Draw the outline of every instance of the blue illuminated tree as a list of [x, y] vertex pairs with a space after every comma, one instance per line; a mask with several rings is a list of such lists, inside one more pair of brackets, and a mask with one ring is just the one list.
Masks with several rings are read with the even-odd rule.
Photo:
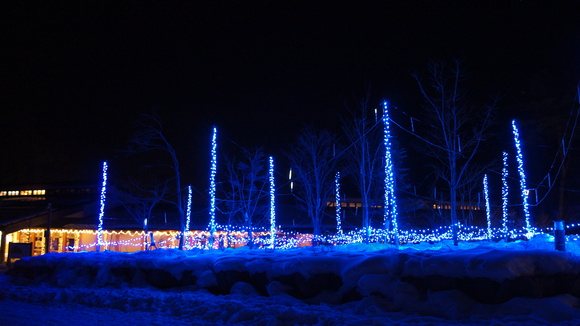
[[489, 195], [488, 177], [485, 173], [483, 180], [484, 195], [485, 201], [486, 213], [487, 231], [487, 235], [488, 239], [491, 239], [492, 235], [491, 218], [491, 207]]
[[209, 196], [210, 202], [209, 213], [210, 217], [209, 226], [210, 233], [209, 238], [209, 244], [210, 248], [214, 248], [213, 247], [217, 225], [216, 218], [216, 184], [217, 162], [217, 128], [213, 126], [211, 141], [210, 171], [209, 182]]
[[530, 216], [529, 206], [528, 201], [528, 194], [529, 190], [527, 186], [526, 174], [525, 173], [523, 156], [521, 147], [521, 143], [519, 137], [519, 132], [514, 119], [512, 121], [512, 125], [514, 137], [514, 141], [516, 149], [516, 157], [518, 164], [518, 170], [520, 177], [520, 186], [522, 201], [523, 208], [525, 220], [525, 226], [527, 233], [527, 237], [533, 235], [533, 230], [531, 225]]
[[507, 222], [508, 214], [508, 197], [509, 193], [508, 180], [508, 153], [504, 151], [502, 154], [502, 161], [503, 165], [502, 170], [502, 232], [504, 236], [508, 236], [508, 220]]
[[340, 237], [343, 233], [342, 226], [342, 215], [341, 204], [340, 195], [341, 197], [340, 188], [340, 172], [336, 172], [335, 177], [335, 209], [336, 227], [337, 233]]
[[393, 160], [390, 127], [390, 119], [388, 105], [387, 101], [383, 101], [383, 115], [384, 131], [383, 140], [385, 149], [384, 166], [384, 187], [385, 191], [384, 196], [384, 218], [385, 228], [387, 228], [387, 223], [390, 223], [392, 228], [395, 244], [399, 246], [399, 236], [398, 215], [397, 202], [395, 190], [396, 189], [395, 182], [395, 171]]
[[270, 219], [270, 249], [275, 249], [276, 245], [276, 207], [275, 192], [276, 188], [275, 184], [274, 167], [274, 161], [272, 155], [269, 158], [269, 167], [268, 171], [269, 185], [269, 195], [270, 199], [269, 203]]
[[[105, 210], [106, 196], [107, 186], [108, 166], [107, 161], [103, 162], [102, 175], [102, 183], [101, 187], [99, 212], [98, 219], [97, 234], [97, 238], [98, 244], [97, 251], [99, 251], [102, 245], [104, 245], [102, 234], [103, 229], [103, 223]], [[47, 250], [48, 252], [48, 247]]]
[[461, 86], [466, 77], [462, 74], [460, 60], [454, 60], [453, 64], [449, 66], [442, 63], [430, 63], [429, 68], [429, 81], [425, 83], [418, 73], [414, 75], [426, 104], [424, 114], [424, 120], [429, 122], [419, 131], [424, 142], [424, 153], [434, 158], [437, 163], [434, 167], [437, 176], [445, 182], [449, 192], [449, 198], [451, 225], [454, 245], [458, 245], [459, 222], [458, 217], [458, 193], [460, 189], [477, 180], [482, 173], [483, 167], [479, 167], [474, 163], [474, 159], [479, 150], [485, 134], [492, 122], [492, 115], [495, 105], [474, 105], [468, 102], [465, 92]]

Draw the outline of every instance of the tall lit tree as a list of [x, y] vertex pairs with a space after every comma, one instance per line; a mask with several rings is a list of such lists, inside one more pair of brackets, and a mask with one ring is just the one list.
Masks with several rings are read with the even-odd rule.
[[383, 111], [384, 135], [383, 139], [385, 148], [384, 167], [384, 186], [385, 190], [384, 197], [384, 215], [385, 231], [389, 229], [387, 227], [390, 222], [392, 228], [395, 244], [399, 246], [399, 237], [398, 216], [397, 201], [395, 191], [395, 178], [391, 139], [389, 110], [387, 101], [383, 101]]
[[209, 186], [210, 205], [209, 210], [210, 215], [209, 230], [210, 228], [209, 242], [210, 248], [213, 248], [215, 237], [217, 225], [216, 218], [216, 184], [217, 162], [217, 129], [215, 126], [213, 129], [211, 141], [211, 156]]

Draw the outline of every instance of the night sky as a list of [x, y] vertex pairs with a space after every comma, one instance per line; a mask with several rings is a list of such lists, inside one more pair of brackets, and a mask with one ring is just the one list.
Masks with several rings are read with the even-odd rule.
[[211, 126], [216, 125], [224, 142], [234, 141], [243, 146], [264, 146], [269, 153], [281, 157], [304, 123], [311, 122], [317, 126], [340, 132], [341, 116], [368, 92], [376, 105], [385, 97], [400, 113], [412, 115], [420, 111], [422, 102], [411, 72], [423, 72], [430, 60], [448, 60], [454, 57], [462, 58], [469, 78], [465, 84], [476, 101], [484, 101], [496, 95], [500, 96], [498, 122], [507, 123], [513, 118], [532, 121], [539, 115], [526, 112], [526, 104], [548, 98], [562, 98], [569, 110], [580, 75], [580, 9], [576, 1], [354, 1], [348, 3], [324, 1], [39, 1], [4, 1], [0, 6], [0, 105], [1, 109], [0, 184], [91, 181], [98, 180], [101, 161], [114, 159], [126, 145], [134, 121], [139, 114], [156, 110], [165, 124], [167, 135], [178, 151], [186, 183], [206, 183]]

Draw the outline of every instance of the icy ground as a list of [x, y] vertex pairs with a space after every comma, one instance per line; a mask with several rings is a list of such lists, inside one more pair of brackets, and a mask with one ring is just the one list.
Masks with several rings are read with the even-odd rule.
[[[130, 254], [110, 252], [44, 255], [24, 260], [13, 269], [10, 275], [0, 274], [0, 325], [236, 325], [580, 325], [580, 251], [575, 243], [568, 243], [568, 253], [555, 252], [548, 238], [539, 237], [531, 241], [512, 243], [462, 243], [458, 249], [446, 243], [414, 245], [397, 249], [383, 245], [351, 245], [339, 247], [309, 248], [271, 252], [239, 249], [211, 252], [181, 252], [173, 250], [159, 250]], [[558, 279], [565, 279], [564, 285], [557, 286]]]

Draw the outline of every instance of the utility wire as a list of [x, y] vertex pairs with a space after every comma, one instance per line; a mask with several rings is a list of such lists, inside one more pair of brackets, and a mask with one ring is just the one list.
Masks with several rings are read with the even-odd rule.
[[[545, 200], [552, 190], [559, 176], [565, 161], [569, 154], [572, 142], [578, 122], [580, 115], [580, 105], [577, 109], [573, 108], [576, 106], [576, 100], [580, 99], [580, 84], [577, 89], [577, 94], [574, 99], [572, 107], [567, 121], [565, 130], [561, 140], [560, 147], [556, 153], [549, 170], [546, 175], [539, 184], [540, 187], [547, 178], [548, 180], [548, 189], [542, 198], [537, 201], [534, 206], [538, 205]], [[549, 177], [560, 152], [561, 149], [563, 152], [563, 156], [557, 170], [553, 180]], [[566, 134], [574, 113], [575, 113], [574, 121], [570, 133], [568, 141], [565, 140]]]

